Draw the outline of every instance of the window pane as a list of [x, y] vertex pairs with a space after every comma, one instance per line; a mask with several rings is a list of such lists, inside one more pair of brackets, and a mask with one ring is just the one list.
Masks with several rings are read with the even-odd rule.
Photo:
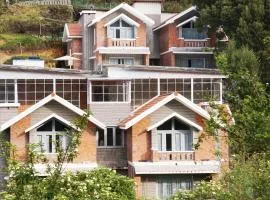
[[162, 134], [158, 134], [157, 137], [157, 146], [159, 151], [162, 151]]
[[120, 129], [116, 129], [116, 146], [122, 146], [122, 130]]
[[171, 130], [172, 128], [172, 120], [169, 120], [167, 121], [158, 127], [157, 130]]
[[40, 145], [38, 149], [41, 153], [43, 151], [44, 145], [42, 139], [42, 135], [37, 135], [37, 143]]
[[107, 128], [107, 146], [113, 146], [113, 128]]
[[166, 134], [166, 151], [172, 151], [172, 135], [170, 134]]
[[65, 130], [69, 128], [64, 124], [58, 120], [55, 119], [55, 131], [67, 131]]
[[105, 142], [104, 137], [104, 130], [102, 129], [98, 129], [98, 146], [104, 146], [104, 140]]
[[180, 133], [176, 133], [175, 136], [175, 150], [177, 151], [181, 151], [181, 144], [180, 137], [181, 137]]
[[52, 135], [48, 135], [46, 136], [47, 138], [47, 153], [52, 153], [52, 146], [53, 144]]
[[174, 121], [175, 119], [175, 130], [190, 130], [190, 127], [184, 123], [179, 120], [175, 118]]
[[52, 131], [52, 120], [51, 120], [47, 122], [44, 123], [46, 124], [44, 124], [37, 129], [37, 131]]
[[117, 21], [110, 25], [112, 27], [120, 27], [120, 20]]

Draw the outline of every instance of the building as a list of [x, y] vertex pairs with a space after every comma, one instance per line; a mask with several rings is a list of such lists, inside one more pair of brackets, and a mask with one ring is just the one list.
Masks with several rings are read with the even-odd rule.
[[[193, 25], [198, 16], [195, 6], [180, 13], [161, 13], [161, 1], [137, 1], [131, 6], [124, 3], [106, 12], [94, 11], [82, 11], [79, 23], [65, 24], [63, 41], [68, 43], [68, 50], [71, 50], [73, 56], [80, 58], [74, 65], [75, 69], [45, 69], [4, 65], [0, 67], [0, 112], [5, 114], [0, 114], [0, 130], [12, 144], [17, 146], [17, 159], [24, 161], [27, 154], [25, 145], [29, 143], [41, 143], [48, 159], [55, 159], [56, 151], [54, 141], [61, 140], [63, 147], [68, 143], [68, 138], [60, 134], [67, 127], [73, 128], [72, 119], [83, 114], [86, 107], [93, 113], [89, 118], [88, 128], [83, 132], [81, 144], [78, 148], [78, 156], [73, 163], [66, 164], [66, 168], [72, 170], [92, 169], [98, 166], [104, 166], [112, 168], [135, 179], [137, 183], [137, 196], [165, 199], [179, 189], [191, 189], [196, 182], [217, 177], [228, 165], [228, 146], [226, 142], [226, 133], [219, 131], [222, 138], [218, 143], [210, 136], [206, 136], [197, 151], [193, 147], [205, 130], [205, 121], [210, 118], [206, 108], [210, 97], [222, 105], [222, 79], [226, 78], [214, 67], [213, 48], [215, 38], [207, 36], [207, 29], [199, 33]], [[35, 167], [44, 176], [45, 165], [40, 164]], [[220, 156], [215, 155], [217, 150], [221, 152]]]

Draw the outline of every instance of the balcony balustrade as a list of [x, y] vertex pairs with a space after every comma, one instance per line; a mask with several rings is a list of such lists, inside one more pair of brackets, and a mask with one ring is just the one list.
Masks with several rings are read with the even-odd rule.
[[195, 160], [195, 152], [191, 151], [192, 152], [157, 152], [155, 156], [157, 161], [191, 161]]
[[136, 40], [134, 39], [108, 39], [108, 46], [119, 47], [135, 47], [136, 45]]

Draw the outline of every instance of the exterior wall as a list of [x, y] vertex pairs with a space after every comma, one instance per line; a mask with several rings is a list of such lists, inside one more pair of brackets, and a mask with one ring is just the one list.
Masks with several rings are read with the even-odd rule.
[[181, 54], [179, 55], [175, 55], [175, 62], [176, 66], [183, 67], [188, 67], [186, 66], [185, 65], [185, 59], [196, 58], [204, 58], [205, 60], [205, 68], [214, 68], [214, 57], [213, 55], [201, 54], [202, 55], [198, 54], [194, 55], [195, 54]]
[[4, 123], [8, 120], [16, 116], [17, 114], [17, 108], [13, 107], [9, 108], [5, 107], [1, 107], [3, 108], [0, 108], [0, 125], [2, 125]]
[[71, 49], [71, 55], [79, 59], [81, 60], [79, 60], [73, 61], [73, 68], [76, 69], [81, 69], [82, 67], [81, 55], [77, 55], [81, 53], [82, 53], [82, 39], [72, 39], [71, 43], [70, 41], [68, 47], [68, 51], [67, 53], [69, 56], [70, 52]]
[[95, 25], [96, 29], [96, 35], [99, 37], [96, 37], [97, 41], [96, 46], [96, 48], [101, 47], [107, 47], [108, 45], [107, 28], [103, 26], [108, 22], [122, 13], [126, 15], [141, 25], [137, 28], [136, 47], [146, 47], [146, 25], [140, 20], [133, 16], [129, 13], [124, 10], [119, 10], [106, 17], [99, 22]]
[[105, 102], [107, 103], [90, 103], [89, 108], [95, 118], [101, 121], [108, 126], [115, 126], [124, 118], [129, 114], [131, 110], [130, 103], [109, 103]]
[[151, 146], [151, 134], [145, 130], [150, 125], [150, 118], [146, 117], [132, 127], [132, 131], [128, 131], [128, 137], [127, 141], [128, 149], [128, 160], [132, 162], [144, 161], [148, 161], [151, 160], [151, 150], [150, 152]]
[[[27, 152], [25, 147], [30, 141], [29, 137], [29, 133], [25, 133], [25, 130], [40, 121], [47, 117], [53, 113], [55, 113], [67, 120], [71, 121], [76, 115], [71, 111], [60, 105], [55, 102], [50, 102], [43, 107], [35, 111], [16, 123], [10, 127], [10, 142], [16, 146], [16, 158], [20, 161], [26, 161]], [[81, 162], [96, 162], [96, 126], [89, 122], [86, 130], [82, 133], [81, 142], [78, 148], [78, 155], [74, 161], [75, 163]], [[55, 155], [48, 155], [48, 158], [51, 160], [55, 159]], [[24, 110], [24, 106], [20, 109]]]
[[107, 55], [103, 55], [103, 59], [102, 63], [105, 64], [110, 64], [109, 61], [109, 59], [115, 57], [120, 58], [118, 57], [123, 58], [133, 58], [134, 60], [134, 65], [141, 65], [145, 64], [144, 57], [144, 55], [136, 55], [130, 54], [132, 55], [125, 54], [127, 55], [117, 54], [105, 54]]
[[126, 147], [112, 148], [104, 148], [98, 147], [97, 150], [97, 161], [98, 165], [99, 165], [116, 169], [127, 168], [127, 151]]
[[160, 64], [163, 66], [175, 66], [175, 55], [171, 52], [164, 54], [160, 56]]

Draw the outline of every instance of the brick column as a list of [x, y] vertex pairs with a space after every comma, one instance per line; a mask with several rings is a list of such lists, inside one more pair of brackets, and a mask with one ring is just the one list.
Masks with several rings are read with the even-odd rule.
[[149, 56], [150, 58], [149, 54], [145, 54], [147, 55], [144, 55], [144, 63], [143, 64], [147, 66], [149, 66]]
[[176, 66], [175, 58], [175, 54], [171, 53], [171, 62], [170, 66]]

